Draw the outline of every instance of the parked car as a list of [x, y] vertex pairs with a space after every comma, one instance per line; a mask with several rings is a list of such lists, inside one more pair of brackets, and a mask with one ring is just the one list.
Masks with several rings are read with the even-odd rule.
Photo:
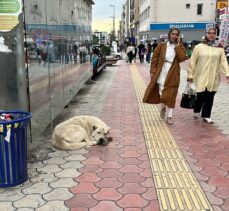
[[111, 53], [111, 57], [112, 56], [117, 59], [121, 60], [122, 58], [122, 54], [119, 52], [115, 52], [117, 53]]

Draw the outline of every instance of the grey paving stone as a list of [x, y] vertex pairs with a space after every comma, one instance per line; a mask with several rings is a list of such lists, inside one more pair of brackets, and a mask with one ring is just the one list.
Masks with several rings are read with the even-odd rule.
[[12, 206], [12, 202], [0, 202], [0, 210], [3, 211], [15, 211], [16, 209]]
[[43, 161], [44, 164], [53, 165], [58, 165], [66, 163], [66, 159], [65, 161], [62, 157], [53, 157], [47, 160]]
[[0, 194], [1, 194], [7, 190], [3, 188], [0, 188]]
[[89, 152], [85, 149], [80, 149], [78, 150], [68, 151], [69, 154], [86, 154]]
[[73, 178], [62, 178], [57, 181], [49, 184], [50, 187], [57, 188], [70, 188], [77, 184], [78, 183], [74, 181]]
[[76, 168], [76, 169], [80, 168], [84, 166], [80, 161], [68, 161], [68, 162], [62, 165], [59, 166], [64, 169], [69, 168]]
[[35, 211], [35, 209], [33, 208], [20, 208], [15, 211]]
[[78, 176], [81, 174], [75, 169], [65, 169], [60, 172], [55, 174], [56, 177], [61, 178], [73, 178]]
[[13, 206], [17, 208], [37, 208], [41, 206], [46, 203], [42, 198], [41, 195], [35, 194], [31, 194], [33, 195], [28, 195], [21, 199], [17, 201], [13, 202]]
[[65, 160], [70, 161], [82, 161], [86, 159], [87, 158], [80, 154], [74, 154], [72, 155], [71, 155], [67, 157], [64, 158]]
[[51, 201], [47, 202], [44, 206], [41, 207], [36, 209], [36, 211], [69, 211], [70, 209], [65, 206], [63, 201], [62, 201], [56, 200], [58, 201]]
[[48, 173], [57, 173], [61, 171], [62, 171], [62, 169], [56, 165], [47, 165], [42, 168], [38, 168], [37, 171], [43, 173], [41, 172]]
[[25, 196], [21, 191], [20, 189], [7, 189], [6, 191], [1, 194], [0, 195], [0, 202], [12, 202], [20, 199], [24, 197]]
[[28, 163], [28, 169], [34, 169], [41, 168], [45, 166], [46, 165], [41, 162], [37, 162], [35, 163]]
[[31, 187], [29, 186], [33, 185], [33, 184], [29, 179], [27, 180], [23, 183], [19, 185], [9, 188], [13, 190], [19, 189], [20, 190], [24, 188]]
[[39, 174], [37, 171], [37, 169], [28, 169], [28, 176], [29, 178], [38, 176]]
[[48, 201], [59, 200], [63, 200], [61, 201], [67, 200], [73, 197], [74, 194], [70, 193], [68, 188], [56, 188], [56, 189], [47, 194], [45, 194], [44, 193], [43, 198]]
[[65, 157], [70, 155], [72, 153], [68, 153], [68, 151], [66, 151], [56, 150], [55, 152], [51, 153], [49, 153], [49, 156], [52, 157]]
[[37, 183], [35, 184], [34, 184], [31, 186], [22, 190], [22, 193], [27, 194], [42, 194], [50, 192], [53, 189], [49, 187], [47, 183]]
[[48, 183], [57, 181], [59, 179], [55, 177], [54, 173], [42, 173], [34, 177], [32, 177], [30, 178], [31, 182], [35, 183], [44, 182]]

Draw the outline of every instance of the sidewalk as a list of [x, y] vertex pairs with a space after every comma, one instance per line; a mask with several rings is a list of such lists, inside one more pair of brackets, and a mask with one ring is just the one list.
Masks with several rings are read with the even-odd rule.
[[[116, 211], [123, 210], [127, 211], [188, 210], [229, 210], [229, 138], [224, 134], [229, 134], [228, 129], [229, 105], [228, 98], [221, 96], [229, 96], [228, 85], [223, 81], [214, 104], [213, 117], [216, 123], [215, 125], [208, 125], [202, 121], [192, 119], [192, 111], [179, 108], [180, 96], [178, 98], [174, 116], [175, 124], [168, 127], [160, 118], [157, 106], [140, 103], [149, 77], [149, 65], [137, 63], [133, 64], [128, 64], [120, 60], [117, 66], [108, 67], [102, 72], [95, 84], [86, 85], [77, 96], [75, 100], [61, 114], [55, 121], [55, 125], [75, 115], [91, 115], [98, 116], [112, 128], [111, 133], [113, 140], [107, 147], [99, 146], [73, 151], [60, 151], [52, 148], [49, 130], [45, 131], [44, 136], [36, 143], [31, 144], [35, 150], [29, 164], [29, 180], [22, 185], [12, 188], [0, 189], [0, 210], [5, 211], [15, 210], [19, 211], [42, 210], [47, 211], [51, 210], [94, 211], [112, 210]], [[184, 90], [186, 75], [182, 70], [182, 79], [179, 94]], [[182, 66], [186, 68], [185, 62]]]

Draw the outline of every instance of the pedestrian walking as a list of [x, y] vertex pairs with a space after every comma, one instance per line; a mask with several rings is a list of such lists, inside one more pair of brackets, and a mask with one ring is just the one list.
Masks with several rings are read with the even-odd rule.
[[136, 63], [137, 52], [137, 48], [135, 43], [134, 46], [134, 50], [135, 50], [133, 58], [134, 62]]
[[149, 63], [150, 63], [152, 48], [152, 46], [150, 41], [148, 41], [146, 51], [146, 62]]
[[131, 44], [127, 47], [127, 55], [130, 63], [132, 63], [133, 57], [134, 59], [135, 50], [134, 46]]
[[143, 42], [142, 40], [138, 46], [138, 53], [139, 55], [140, 63], [143, 63], [144, 61], [144, 59], [145, 49], [146, 51], [145, 46], [143, 43]]
[[91, 77], [91, 80], [95, 80], [97, 75], [97, 71], [99, 58], [98, 53], [98, 49], [94, 48], [96, 49], [93, 49], [91, 59], [93, 69], [93, 73]]
[[153, 45], [152, 43], [153, 53], [154, 51], [158, 45], [157, 40], [154, 40], [154, 41]]
[[148, 85], [144, 95], [143, 102], [153, 104], [160, 104], [160, 117], [165, 120], [167, 124], [172, 125], [173, 123], [172, 117], [175, 106], [176, 98], [180, 81], [180, 67], [179, 63], [184, 61], [188, 58], [186, 56], [185, 47], [180, 42], [180, 32], [178, 28], [171, 28], [168, 34], [168, 41], [163, 43], [159, 43], [157, 48], [156, 48], [151, 60], [150, 74], [151, 78], [149, 85]]
[[229, 69], [227, 61], [225, 54], [224, 49], [217, 46], [215, 42], [217, 34], [216, 28], [209, 28], [206, 33], [204, 38], [202, 42], [195, 47], [191, 56], [188, 72], [188, 76], [187, 81], [190, 82], [194, 82], [196, 86], [197, 98], [194, 109], [194, 118], [197, 119], [201, 116], [206, 123], [212, 124], [215, 122], [211, 118], [211, 114], [215, 93], [217, 92], [220, 81], [220, 70], [224, 73], [229, 84]]
[[39, 51], [40, 49], [40, 54], [43, 62], [43, 66], [45, 66], [47, 62], [48, 58], [48, 46], [46, 41], [42, 41], [41, 46], [40, 44], [40, 48]]

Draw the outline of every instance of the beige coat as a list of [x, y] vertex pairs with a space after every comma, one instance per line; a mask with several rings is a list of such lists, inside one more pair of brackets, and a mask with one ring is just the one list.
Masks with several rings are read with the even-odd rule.
[[162, 68], [165, 58], [167, 46], [166, 43], [160, 43], [156, 49], [155, 50], [153, 56], [151, 60], [151, 65], [150, 72], [152, 75], [151, 80], [145, 92], [145, 94], [143, 98], [143, 102], [153, 104], [163, 103], [169, 107], [172, 108], [176, 107], [175, 106], [176, 98], [180, 81], [180, 68], [179, 63], [185, 61], [187, 58], [184, 46], [180, 44], [175, 47], [175, 53], [176, 55], [167, 76], [164, 85], [164, 89], [163, 89], [161, 97], [160, 98], [159, 91], [159, 87], [157, 83], [157, 80], [161, 72]]
[[220, 71], [221, 71], [227, 76], [229, 76], [229, 69], [226, 57], [223, 48], [212, 47], [207, 45], [208, 44], [201, 43], [195, 47], [192, 55], [190, 61], [190, 63], [188, 71], [188, 78], [194, 79], [193, 80], [195, 84], [196, 82], [196, 91], [199, 92], [203, 92], [207, 88], [208, 91], [217, 91], [220, 81]]

